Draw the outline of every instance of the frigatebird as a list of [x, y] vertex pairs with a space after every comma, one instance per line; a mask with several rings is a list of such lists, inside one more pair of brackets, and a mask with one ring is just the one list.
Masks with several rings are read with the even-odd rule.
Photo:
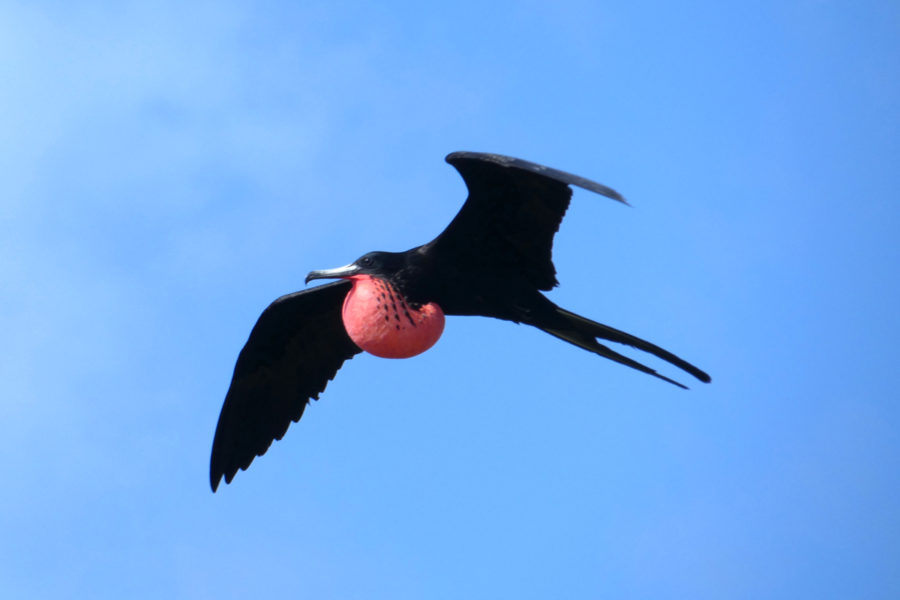
[[369, 252], [345, 267], [310, 272], [305, 280], [333, 278], [340, 280], [278, 298], [261, 314], [237, 360], [214, 437], [209, 478], [214, 492], [223, 476], [227, 483], [285, 434], [291, 422], [298, 422], [311, 399], [317, 399], [345, 361], [363, 351], [386, 358], [406, 358], [424, 352], [438, 340], [444, 328], [444, 315], [478, 315], [531, 325], [567, 342], [680, 387], [685, 386], [598, 342], [600, 338], [651, 353], [706, 383], [711, 379], [704, 371], [650, 342], [575, 314], [556, 305], [541, 293], [559, 285], [551, 256], [553, 238], [568, 207], [573, 185], [627, 204], [619, 193], [594, 181], [523, 160], [495, 154], [453, 152], [445, 160], [460, 172], [470, 193], [465, 204], [444, 231], [431, 242], [404, 252]]

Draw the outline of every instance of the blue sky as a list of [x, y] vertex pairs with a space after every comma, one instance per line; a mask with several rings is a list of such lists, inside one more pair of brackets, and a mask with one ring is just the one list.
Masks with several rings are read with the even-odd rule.
[[[900, 9], [895, 2], [804, 1], [750, 3], [458, 2], [436, 6], [415, 2], [0, 3], [0, 372], [0, 589], [9, 598], [551, 598], [897, 598], [900, 591], [900, 405], [896, 386], [900, 207]], [[553, 248], [561, 283], [550, 297], [564, 307], [651, 340], [708, 370], [714, 383], [685, 392], [523, 327], [485, 319], [453, 318], [433, 350], [404, 362], [361, 356], [348, 363], [323, 396], [269, 453], [213, 496], [206, 474], [213, 431], [235, 358], [259, 313], [276, 296], [299, 289], [308, 270], [343, 265], [369, 250], [404, 250], [433, 238], [460, 208], [466, 189], [443, 155], [464, 149], [515, 155], [596, 179], [624, 193], [633, 209], [578, 190]]]

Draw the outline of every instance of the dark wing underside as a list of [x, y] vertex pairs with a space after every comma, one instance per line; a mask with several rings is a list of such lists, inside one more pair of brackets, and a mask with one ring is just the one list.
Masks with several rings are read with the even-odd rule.
[[445, 256], [459, 269], [471, 274], [482, 272], [514, 274], [539, 290], [550, 290], [557, 284], [555, 268], [552, 263], [552, 242], [568, 206], [572, 191], [569, 185], [575, 185], [625, 203], [617, 192], [598, 183], [567, 173], [522, 160], [501, 155], [466, 152], [454, 152], [445, 159], [461, 173], [470, 194], [461, 210], [440, 236], [422, 249], [437, 260]]
[[346, 334], [341, 317], [343, 301], [351, 286], [350, 282], [340, 281], [284, 296], [274, 301], [260, 316], [237, 360], [231, 384], [226, 396], [215, 433], [210, 466], [210, 482], [214, 492], [222, 477], [229, 484], [239, 469], [246, 469], [255, 457], [263, 455], [274, 440], [281, 440], [291, 422], [298, 422], [310, 399], [316, 399], [344, 362], [361, 351]]

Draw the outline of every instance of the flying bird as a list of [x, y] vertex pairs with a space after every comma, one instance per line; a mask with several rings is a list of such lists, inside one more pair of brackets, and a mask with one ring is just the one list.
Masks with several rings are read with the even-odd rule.
[[571, 174], [507, 156], [469, 152], [453, 152], [445, 158], [462, 176], [470, 194], [459, 212], [440, 235], [428, 243], [404, 252], [369, 252], [345, 267], [310, 272], [305, 280], [332, 279], [340, 280], [278, 298], [261, 314], [238, 358], [216, 429], [210, 465], [210, 483], [214, 492], [222, 478], [229, 484], [239, 469], [245, 469], [286, 433], [290, 423], [299, 421], [310, 399], [317, 399], [345, 361], [363, 351], [385, 358], [407, 358], [428, 350], [442, 334], [446, 315], [478, 315], [531, 325], [574, 345], [680, 387], [685, 386], [597, 341], [606, 340], [642, 350], [674, 365], [705, 383], [711, 378], [700, 369], [652, 343], [560, 308], [541, 293], [559, 285], [551, 256], [552, 242], [570, 202], [573, 185], [627, 204], [621, 194], [603, 185]]

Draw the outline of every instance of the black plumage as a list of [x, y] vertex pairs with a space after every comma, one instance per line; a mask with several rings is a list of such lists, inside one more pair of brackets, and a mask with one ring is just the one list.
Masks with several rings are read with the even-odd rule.
[[[313, 271], [307, 279], [366, 273], [386, 280], [413, 308], [433, 301], [448, 315], [480, 315], [528, 324], [575, 345], [678, 386], [685, 386], [601, 344], [598, 339], [624, 344], [651, 353], [707, 383], [711, 380], [705, 372], [654, 344], [562, 309], [541, 294], [558, 284], [551, 256], [552, 242], [567, 209], [574, 185], [624, 203], [624, 199], [614, 190], [590, 180], [522, 160], [493, 154], [454, 152], [445, 159], [463, 175], [470, 197], [446, 229], [433, 241], [405, 252], [370, 252], [342, 270]], [[361, 351], [345, 332], [341, 315], [342, 303], [352, 284], [347, 280], [280, 297], [263, 312], [240, 353], [216, 430], [210, 468], [210, 481], [214, 491], [223, 477], [229, 483], [239, 469], [246, 469], [255, 457], [264, 454], [273, 440], [282, 438], [291, 422], [298, 421], [310, 399], [316, 399], [344, 362]]]

